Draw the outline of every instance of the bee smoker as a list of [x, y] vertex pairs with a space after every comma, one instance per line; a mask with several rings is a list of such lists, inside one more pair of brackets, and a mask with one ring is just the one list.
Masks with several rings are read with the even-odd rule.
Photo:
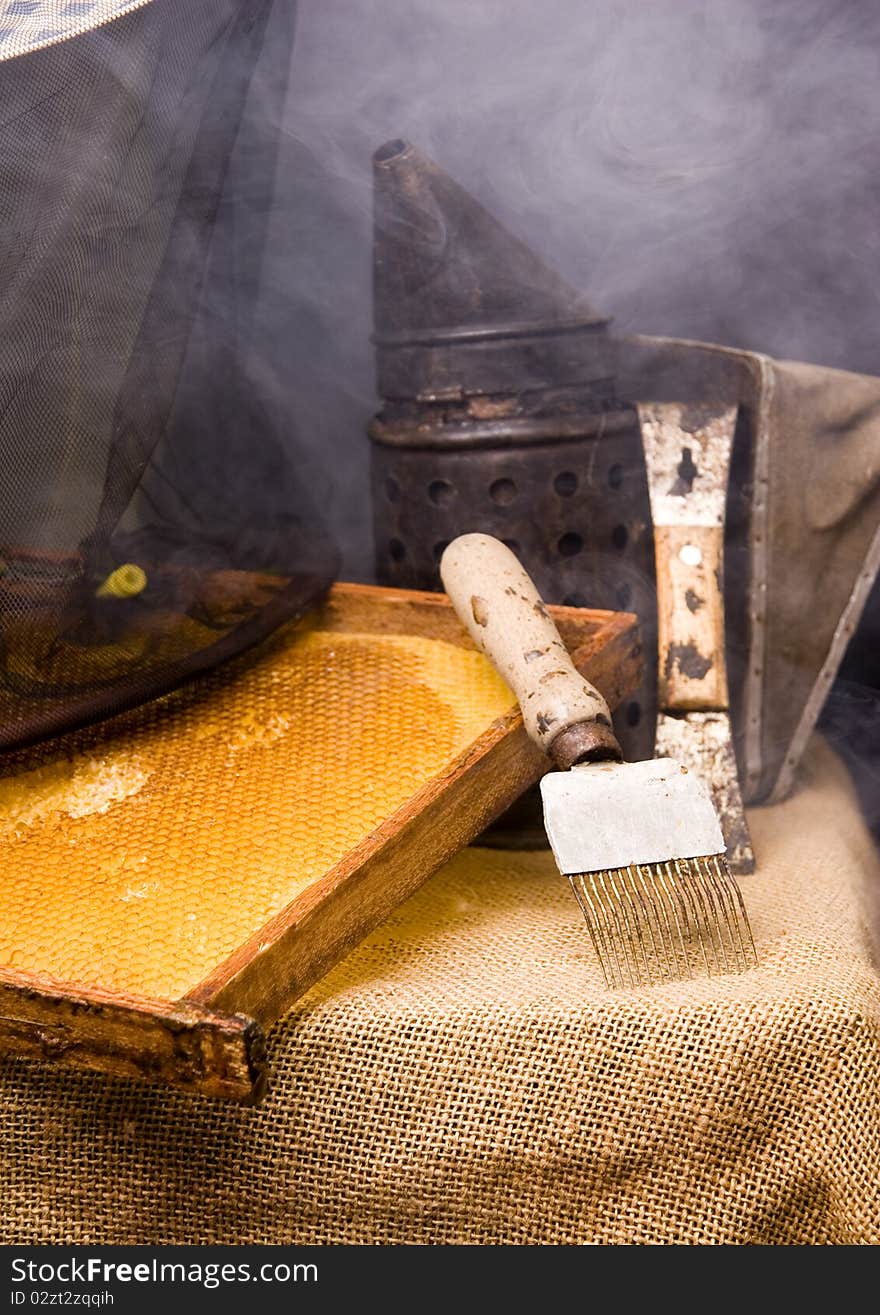
[[500, 538], [522, 557], [546, 601], [638, 613], [647, 663], [643, 689], [617, 715], [629, 757], [647, 757], [652, 753], [656, 703], [656, 610], [649, 496], [636, 410], [615, 394], [615, 341], [608, 332], [609, 322], [440, 168], [405, 141], [391, 141], [375, 153], [374, 319], [380, 411], [370, 426], [376, 567], [382, 585], [439, 590], [438, 562], [447, 543], [460, 534], [479, 530]]

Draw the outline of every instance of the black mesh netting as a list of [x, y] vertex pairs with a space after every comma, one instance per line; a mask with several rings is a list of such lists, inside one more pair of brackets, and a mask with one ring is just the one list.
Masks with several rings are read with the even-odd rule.
[[[283, 409], [263, 400], [252, 350], [253, 318], [274, 175], [272, 96], [283, 96], [283, 75], [263, 80], [258, 114], [250, 108], [257, 59], [288, 67], [294, 14], [287, 0], [273, 13], [272, 0], [156, 0], [137, 6], [97, 2], [65, 8], [82, 14], [80, 29], [41, 49], [16, 38], [16, 22], [34, 32], [34, 5], [0, 4], [0, 238], [0, 749], [107, 715], [154, 694], [242, 649], [317, 600], [333, 576], [336, 557], [298, 481]], [[234, 182], [237, 157], [247, 164], [246, 185]]]

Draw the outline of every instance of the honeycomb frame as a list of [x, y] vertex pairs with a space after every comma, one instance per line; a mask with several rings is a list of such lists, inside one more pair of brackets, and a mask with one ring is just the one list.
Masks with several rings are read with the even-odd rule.
[[[486, 668], [444, 596], [339, 583], [313, 615], [183, 690], [91, 729], [17, 755], [0, 779], [0, 839], [7, 861], [7, 928], [0, 946], [0, 1046], [56, 1064], [83, 1066], [162, 1081], [184, 1089], [249, 1102], [259, 1099], [265, 1085], [264, 1028], [540, 776], [547, 764], [527, 739], [509, 691]], [[637, 687], [641, 660], [634, 616], [555, 607], [553, 613], [578, 666], [601, 687], [613, 708]], [[285, 762], [277, 751], [289, 732], [292, 719], [321, 744], [311, 761], [328, 762], [327, 783], [350, 783], [314, 796], [331, 820], [361, 813], [361, 823], [322, 847], [311, 842], [321, 829], [317, 813], [288, 835], [274, 785]], [[191, 855], [218, 887], [206, 905], [199, 882], [175, 885], [160, 854], [177, 855], [183, 880]], [[367, 734], [353, 698], [352, 671], [360, 672], [360, 690], [375, 684], [368, 717], [383, 727], [380, 735]], [[166, 942], [170, 966], [197, 940], [203, 949], [181, 973], [152, 971], [156, 946]], [[72, 928], [91, 925], [96, 971], [70, 951]], [[128, 941], [113, 949], [114, 919], [100, 926], [101, 898], [126, 914]], [[218, 835], [203, 800], [210, 795], [232, 849], [223, 862], [209, 860]], [[150, 813], [150, 788], [159, 762], [166, 775], [166, 807]], [[171, 831], [152, 856], [155, 889], [141, 851], [160, 823]], [[187, 770], [203, 786], [201, 808], [185, 808]], [[285, 879], [267, 902], [259, 896], [268, 875]], [[47, 870], [27, 864], [38, 840]], [[260, 869], [253, 835], [272, 856]], [[369, 770], [356, 776], [359, 755], [370, 752]], [[94, 839], [106, 831], [114, 840], [102, 848]], [[234, 788], [244, 771], [250, 793]], [[265, 691], [274, 686], [279, 698], [268, 705]], [[178, 763], [180, 789], [168, 786]], [[53, 862], [62, 883], [52, 890]], [[421, 678], [428, 697], [414, 697]], [[315, 713], [324, 695], [332, 706]]]

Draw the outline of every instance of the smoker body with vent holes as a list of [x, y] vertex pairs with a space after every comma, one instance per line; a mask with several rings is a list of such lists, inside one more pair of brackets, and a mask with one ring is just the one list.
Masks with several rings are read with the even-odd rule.
[[438, 590], [440, 557], [447, 543], [462, 533], [481, 530], [506, 542], [523, 560], [546, 601], [637, 613], [646, 656], [644, 685], [618, 713], [618, 728], [630, 758], [652, 754], [656, 706], [656, 607], [650, 507], [637, 412], [615, 393], [615, 344], [604, 318], [437, 166], [405, 142], [391, 142], [375, 156], [375, 336], [381, 409], [370, 427], [376, 567], [381, 584]]

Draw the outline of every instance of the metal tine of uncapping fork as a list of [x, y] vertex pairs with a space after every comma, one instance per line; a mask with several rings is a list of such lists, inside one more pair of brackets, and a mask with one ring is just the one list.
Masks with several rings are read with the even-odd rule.
[[[627, 928], [627, 948], [630, 953], [630, 962], [632, 974], [639, 985], [650, 984], [652, 980], [638, 911], [626, 886], [624, 876], [625, 868], [616, 868], [608, 872], [611, 887], [619, 907], [622, 909]], [[632, 923], [627, 912], [628, 908], [632, 916]]]
[[706, 970], [711, 974], [731, 972], [731, 963], [721, 926], [724, 910], [718, 905], [711, 889], [703, 882], [698, 859], [675, 860], [673, 867], [679, 885], [698, 905], [696, 935], [705, 957], [711, 949], [714, 967]]
[[[662, 953], [658, 952], [657, 957], [658, 966], [661, 970], [661, 976], [668, 975], [670, 964], [674, 964], [677, 958], [674, 938], [666, 900], [656, 884], [652, 867], [635, 864], [630, 866], [645, 892], [647, 906], [654, 911]], [[665, 975], [662, 968], [665, 963]]]
[[[673, 860], [664, 865], [670, 874], [670, 884], [690, 915], [689, 928], [689, 953], [694, 944], [700, 949], [707, 974], [722, 971], [716, 943], [712, 935], [712, 918], [701, 891], [694, 881], [690, 860]], [[708, 952], [711, 948], [714, 962], [710, 965]], [[724, 953], [725, 969], [727, 965], [727, 957]]]
[[710, 858], [705, 858], [696, 862], [698, 877], [709, 893], [714, 905], [718, 910], [718, 916], [715, 924], [719, 937], [725, 929], [733, 963], [733, 971], [746, 966], [742, 948], [742, 937], [737, 925], [736, 912], [723, 883], [720, 879], [720, 872], [723, 861], [718, 870], [718, 879], [713, 872]]
[[608, 939], [613, 949], [620, 985], [625, 986], [636, 987], [638, 983], [631, 957], [627, 951], [629, 940], [629, 929], [625, 920], [625, 915], [614, 893], [610, 872], [605, 870], [590, 874], [582, 874], [582, 879], [591, 886], [596, 894], [608, 931]]
[[[609, 893], [610, 875], [606, 870], [592, 873], [579, 874], [571, 879], [585, 894], [599, 926], [602, 930], [600, 956], [600, 961], [607, 980], [612, 977], [616, 986], [634, 988], [639, 985], [639, 978], [635, 972], [632, 958], [627, 952], [629, 938], [626, 925], [622, 919], [620, 906], [613, 892]], [[587, 912], [581, 902], [582, 911]]]
[[621, 884], [626, 891], [635, 911], [643, 960], [645, 965], [648, 982], [652, 982], [656, 975], [657, 965], [657, 945], [649, 908], [633, 876], [631, 864], [618, 870]]
[[708, 878], [720, 891], [730, 910], [731, 933], [735, 940], [736, 948], [744, 969], [754, 967], [757, 963], [757, 955], [749, 921], [740, 889], [725, 859], [714, 855], [703, 859], [705, 872]]
[[613, 944], [606, 939], [602, 916], [593, 901], [595, 892], [591, 891], [584, 874], [571, 874], [569, 878], [570, 884], [587, 926], [594, 948], [605, 978], [606, 984], [610, 989], [619, 984], [623, 986], [622, 977], [619, 982], [615, 979], [611, 961], [614, 952]]
[[[670, 862], [663, 862], [652, 866], [672, 912], [687, 976], [694, 977], [688, 945], [690, 928], [687, 915], [687, 909], [677, 885]], [[707, 973], [711, 971], [706, 954], [704, 942], [700, 941]]]

